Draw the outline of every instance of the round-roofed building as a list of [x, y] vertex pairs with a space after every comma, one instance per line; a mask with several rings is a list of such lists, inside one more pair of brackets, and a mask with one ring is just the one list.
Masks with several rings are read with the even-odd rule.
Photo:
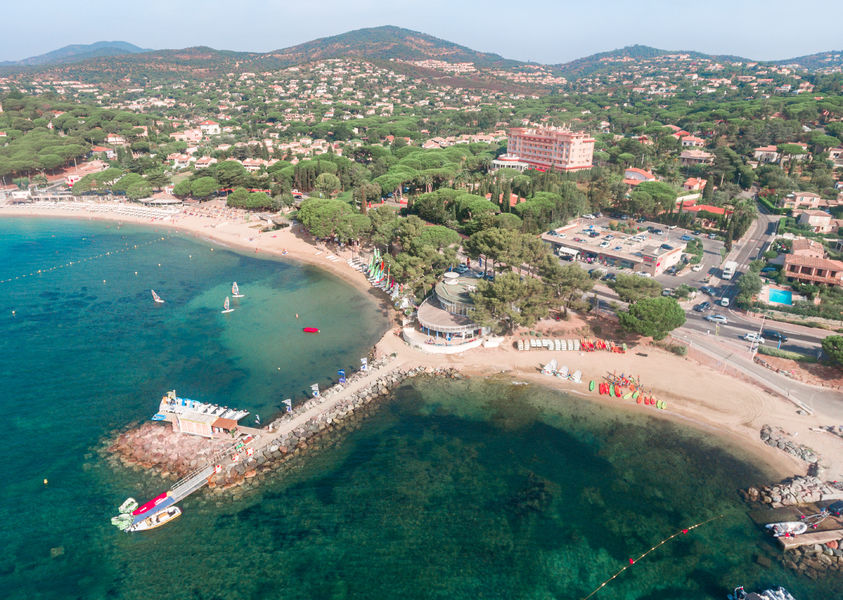
[[475, 324], [469, 316], [474, 304], [470, 295], [476, 291], [477, 277], [465, 276], [449, 271], [434, 288], [434, 293], [424, 300], [418, 309], [417, 316], [420, 331], [428, 336], [424, 343], [454, 346], [476, 342], [478, 346], [481, 336], [488, 334], [488, 328]]

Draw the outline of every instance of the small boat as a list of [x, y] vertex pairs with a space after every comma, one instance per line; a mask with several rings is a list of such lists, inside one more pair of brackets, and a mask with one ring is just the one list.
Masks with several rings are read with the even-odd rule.
[[154, 290], [150, 290], [155, 303], [163, 303], [165, 302]]
[[244, 295], [240, 293], [239, 288], [237, 282], [233, 282], [232, 287], [232, 297], [236, 298], [240, 298], [244, 297]]
[[758, 593], [752, 592], [746, 592], [743, 586], [738, 586], [732, 593], [727, 595], [728, 600], [796, 600], [784, 587], [778, 587], [774, 589], [768, 589]]
[[131, 525], [133, 521], [132, 515], [128, 514], [121, 514], [111, 518], [111, 523], [115, 526], [122, 531], [127, 530]]
[[255, 424], [257, 425], [261, 425], [261, 421], [259, 415], [255, 415]]
[[320, 331], [319, 328], [311, 327], [304, 327], [302, 332], [309, 333], [317, 333]]
[[234, 311], [236, 309], [230, 308], [230, 301], [228, 296], [227, 296], [224, 302], [223, 309], [221, 312], [223, 314], [229, 313]]
[[165, 492], [156, 497], [142, 505], [134, 509], [131, 514], [135, 516], [140, 515], [156, 507], [170, 498], [169, 493]]
[[150, 516], [129, 526], [126, 530], [132, 532], [139, 531], [143, 531], [159, 527], [173, 520], [181, 515], [181, 510], [177, 506], [173, 506], [164, 510], [157, 512]]
[[118, 511], [122, 514], [131, 513], [138, 508], [138, 503], [134, 498], [128, 497], [120, 506]]
[[809, 525], [801, 521], [791, 521], [787, 522], [770, 523], [765, 526], [771, 532], [774, 537], [789, 537], [805, 533]]

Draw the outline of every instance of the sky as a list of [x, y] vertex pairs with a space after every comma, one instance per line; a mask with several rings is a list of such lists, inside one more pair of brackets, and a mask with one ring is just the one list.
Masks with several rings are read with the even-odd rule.
[[394, 25], [427, 33], [483, 52], [494, 52], [507, 58], [553, 64], [636, 43], [671, 50], [693, 50], [715, 54], [731, 54], [758, 60], [784, 59], [822, 51], [843, 49], [843, 0], [634, 0], [482, 0], [146, 0], [136, 1], [92, 0], [36, 0], [32, 3], [15, 0], [4, 0], [2, 11], [5, 26], [0, 41], [0, 60], [17, 60], [51, 51], [65, 45], [119, 40], [154, 49], [175, 48], [203, 45], [219, 49], [264, 52], [364, 27]]

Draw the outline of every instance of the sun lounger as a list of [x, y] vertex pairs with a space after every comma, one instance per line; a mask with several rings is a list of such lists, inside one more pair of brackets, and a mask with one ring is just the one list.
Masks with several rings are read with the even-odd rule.
[[519, 351], [523, 351], [524, 349], [524, 345], [523, 340], [518, 340], [517, 347]]
[[577, 339], [575, 340], [574, 341], [574, 350], [579, 351], [581, 347], [580, 341], [581, 340]]

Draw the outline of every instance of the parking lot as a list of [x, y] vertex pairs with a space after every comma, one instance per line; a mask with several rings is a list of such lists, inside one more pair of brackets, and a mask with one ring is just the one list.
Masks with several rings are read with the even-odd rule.
[[[698, 239], [702, 242], [703, 250], [703, 259], [698, 270], [692, 270], [691, 264], [678, 269], [675, 275], [667, 271], [656, 275], [655, 279], [665, 287], [677, 288], [681, 283], [697, 289], [708, 283], [711, 274], [715, 273], [721, 262], [721, 249], [725, 246], [721, 239], [711, 239], [702, 233], [676, 227], [672, 228], [662, 224], [644, 220], [635, 221], [631, 219], [624, 220], [605, 216], [601, 216], [593, 219], [588, 219], [595, 227], [608, 228], [610, 221], [642, 229], [646, 232], [649, 240], [657, 239], [662, 243], [670, 245], [677, 243], [686, 243], [691, 240]], [[630, 274], [632, 270], [600, 265], [601, 270], [609, 272]]]

